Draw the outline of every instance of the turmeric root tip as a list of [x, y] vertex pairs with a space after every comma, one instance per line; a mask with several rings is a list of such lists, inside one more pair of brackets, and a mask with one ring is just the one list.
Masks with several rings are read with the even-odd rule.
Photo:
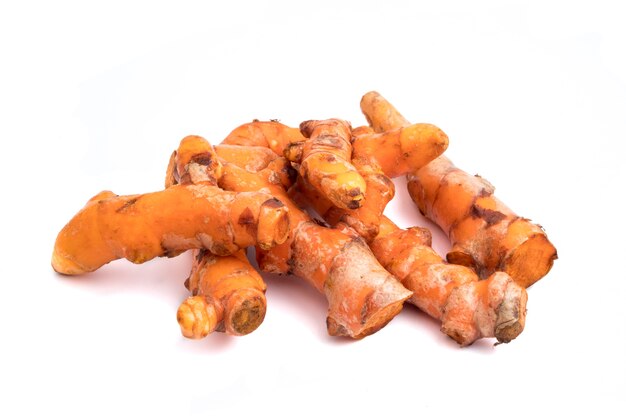
[[203, 338], [214, 331], [221, 319], [221, 314], [220, 309], [215, 306], [207, 297], [201, 296], [190, 296], [179, 307], [177, 314], [177, 320], [180, 326], [182, 334], [187, 338], [198, 339]]
[[553, 263], [557, 258], [556, 248], [552, 245], [544, 234], [538, 234], [529, 238], [522, 244], [513, 250], [505, 261], [503, 270], [513, 277], [522, 286], [526, 288], [533, 284], [547, 274], [552, 267]]

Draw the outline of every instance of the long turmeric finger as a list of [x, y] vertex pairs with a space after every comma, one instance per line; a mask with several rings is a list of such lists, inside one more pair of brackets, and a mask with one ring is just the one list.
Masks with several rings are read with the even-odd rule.
[[245, 335], [255, 330], [262, 323], [266, 311], [265, 284], [260, 276], [249, 263], [243, 251], [239, 251], [232, 255], [223, 257], [214, 255], [204, 249], [197, 251], [194, 255], [194, 262], [191, 273], [186, 283], [187, 288], [191, 291], [192, 296], [185, 300], [178, 309], [177, 318], [184, 336], [191, 338], [203, 338], [213, 331], [222, 331], [232, 335]]
[[557, 256], [556, 250], [540, 226], [518, 216], [493, 195], [494, 187], [479, 176], [472, 176], [454, 166], [448, 158], [440, 157], [422, 170], [409, 175], [407, 185], [411, 196], [423, 214], [437, 223], [448, 235], [453, 244], [452, 250], [447, 254], [448, 261], [476, 269], [481, 276], [486, 276], [498, 270], [508, 272], [521, 286], [528, 287], [547, 274]]
[[413, 296], [408, 300], [423, 311], [442, 322], [441, 331], [463, 346], [469, 345], [481, 338], [494, 337], [501, 343], [507, 343], [514, 339], [523, 331], [525, 323], [527, 295], [525, 289], [517, 284], [506, 273], [496, 272], [483, 281], [469, 268], [446, 263], [430, 246], [430, 233], [425, 229], [416, 227], [405, 230], [401, 230], [384, 216], [380, 234], [369, 245], [377, 258], [385, 268], [399, 279], [405, 287], [413, 291]]
[[331, 119], [322, 121], [304, 121], [300, 126], [301, 131], [307, 139], [296, 154], [288, 148], [284, 154], [293, 162], [298, 163], [300, 175], [315, 188], [332, 201], [335, 206], [345, 209], [355, 209], [361, 206], [366, 189], [366, 182], [351, 163], [352, 148], [351, 143], [351, 128], [348, 122], [336, 119]]
[[393, 178], [407, 174], [425, 165], [439, 156], [448, 148], [448, 136], [434, 124], [419, 123], [396, 128], [378, 133], [370, 133], [363, 129], [353, 131], [354, 139], [352, 143], [353, 148], [352, 157], [353, 164], [359, 163], [378, 166], [388, 177]]
[[[453, 248], [447, 257], [449, 261], [474, 268], [483, 278], [497, 271], [507, 272], [517, 283], [526, 288], [548, 274], [558, 254], [541, 227], [517, 215], [492, 195], [495, 188], [485, 180], [469, 174], [455, 167], [446, 157], [441, 156], [408, 176], [408, 186], [410, 195], [422, 213], [440, 226], [450, 238]], [[408, 125], [408, 123], [394, 107], [375, 91], [365, 94], [361, 102], [361, 108], [375, 131], [379, 132]]]
[[117, 196], [109, 192], [89, 201], [60, 232], [55, 243], [51, 265], [58, 273], [74, 275], [95, 270], [114, 259], [125, 258], [135, 263], [141, 263], [158, 256], [174, 256], [188, 249], [205, 248], [218, 255], [229, 254], [253, 244], [268, 248], [285, 241], [289, 231], [289, 220], [286, 208], [282, 202], [264, 193], [253, 192], [245, 193], [226, 192], [214, 186], [202, 184], [174, 185], [164, 190], [152, 193], [124, 196]]
[[[185, 284], [186, 288], [192, 292], [192, 296], [185, 300], [178, 309], [177, 318], [183, 335], [190, 338], [202, 338], [214, 331], [223, 331], [232, 335], [242, 335], [250, 333], [262, 323], [266, 312], [265, 284], [261, 276], [252, 266], [242, 250], [227, 256], [217, 256], [204, 249], [194, 251], [193, 261], [190, 275]], [[186, 184], [205, 184], [216, 185], [222, 173], [222, 166], [212, 146], [208, 146], [204, 138], [197, 136], [187, 136], [181, 140], [178, 148], [173, 154], [167, 169], [166, 187], [179, 183]], [[263, 149], [266, 151], [275, 156], [269, 149]]]
[[[288, 196], [285, 186], [291, 177], [288, 170], [289, 162], [279, 157], [265, 169], [256, 173], [248, 171], [238, 165], [247, 158], [254, 158], [255, 149], [241, 147], [240, 152], [247, 156], [234, 158], [231, 149], [227, 154], [236, 163], [226, 163], [219, 184], [225, 189], [236, 191], [249, 191], [266, 189], [288, 207], [291, 230], [286, 242], [268, 250], [257, 249], [257, 258], [260, 268], [267, 272], [293, 275], [303, 278], [326, 296], [329, 306], [327, 324], [329, 334], [346, 336], [359, 339], [373, 333], [383, 327], [401, 310], [403, 303], [411, 294], [377, 262], [367, 245], [358, 236], [322, 226], [313, 221], [304, 211], [300, 210]], [[221, 144], [214, 148], [221, 157]]]

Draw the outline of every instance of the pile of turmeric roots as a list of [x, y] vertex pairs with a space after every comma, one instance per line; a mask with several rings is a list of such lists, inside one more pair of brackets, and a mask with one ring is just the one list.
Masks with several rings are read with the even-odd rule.
[[[369, 126], [352, 127], [348, 122], [337, 119], [305, 121], [296, 129], [274, 121], [254, 121], [236, 128], [216, 147], [200, 136], [184, 137], [170, 158], [163, 190], [145, 194], [120, 196], [106, 190], [91, 198], [58, 234], [51, 263], [58, 273], [72, 275], [87, 273], [121, 257], [138, 264], [159, 256], [172, 257], [193, 249], [193, 263], [185, 285], [191, 294], [180, 306], [176, 315], [184, 337], [203, 338], [215, 330], [243, 336], [255, 330], [263, 321], [266, 309], [265, 282], [245, 254], [246, 247], [254, 246], [260, 271], [301, 277], [324, 294], [328, 302], [328, 334], [360, 339], [384, 327], [409, 302], [441, 322], [441, 331], [465, 347], [479, 339], [495, 337], [499, 343], [509, 343], [524, 330], [528, 287], [547, 274], [558, 254], [541, 227], [514, 213], [493, 195], [494, 187], [483, 178], [462, 171], [443, 155], [448, 145], [448, 136], [433, 124], [411, 124], [377, 92], [366, 93], [360, 104]], [[382, 213], [394, 194], [393, 177], [406, 176], [409, 193], [421, 213], [442, 228], [453, 245], [445, 260], [431, 248], [431, 234], [427, 229], [416, 227], [401, 229]]]

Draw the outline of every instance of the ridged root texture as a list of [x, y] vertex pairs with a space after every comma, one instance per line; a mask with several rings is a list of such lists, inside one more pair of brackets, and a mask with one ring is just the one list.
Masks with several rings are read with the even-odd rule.
[[[279, 178], [285, 174], [280, 171], [271, 171], [249, 172], [225, 159], [224, 174], [220, 180], [220, 186], [226, 189], [238, 191], [267, 190], [287, 206], [290, 219], [291, 231], [286, 242], [268, 250], [257, 249], [257, 260], [260, 268], [266, 272], [295, 275], [307, 281], [325, 295], [329, 303], [328, 330], [330, 334], [361, 338], [381, 328], [399, 312], [403, 303], [411, 294], [392, 276], [382, 268], [365, 243], [355, 235], [349, 235], [338, 230], [322, 226], [316, 223], [292, 201]], [[351, 288], [359, 288], [359, 296], [346, 295]], [[255, 149], [244, 149], [249, 159], [254, 158]], [[364, 264], [368, 268], [362, 275], [350, 271], [362, 270]], [[340, 255], [347, 250], [352, 256]], [[240, 164], [242, 158], [236, 158], [235, 163]], [[341, 277], [339, 271], [349, 271]], [[220, 152], [220, 146], [215, 148]]]
[[158, 256], [175, 256], [188, 249], [205, 248], [218, 255], [228, 255], [248, 246], [257, 245], [263, 248], [269, 248], [285, 241], [289, 232], [289, 219], [286, 207], [278, 200], [264, 193], [238, 193], [224, 191], [214, 186], [202, 184], [174, 185], [162, 191], [138, 195], [117, 196], [110, 192], [99, 193], [62, 229], [56, 240], [51, 264], [57, 272], [72, 275], [92, 271], [115, 259], [125, 258], [135, 263], [141, 263]]
[[500, 343], [508, 343], [519, 335], [523, 330], [525, 322], [527, 295], [525, 289], [516, 284], [506, 273], [499, 272], [481, 281], [471, 269], [458, 265], [447, 264], [430, 246], [430, 234], [425, 229], [419, 228], [400, 230], [386, 218], [383, 233], [371, 243], [372, 250], [383, 266], [400, 280], [404, 286], [413, 292], [410, 302], [428, 314], [442, 322], [441, 330], [456, 341], [462, 346], [470, 345], [480, 338], [495, 337]]
[[[424, 215], [441, 227], [448, 235], [453, 245], [452, 251], [447, 256], [448, 261], [474, 268], [483, 279], [497, 271], [505, 271], [522, 287], [527, 288], [548, 273], [557, 257], [557, 251], [548, 239], [541, 226], [532, 223], [527, 219], [518, 216], [493, 196], [494, 188], [490, 183], [480, 177], [471, 175], [457, 168], [443, 155], [420, 168], [416, 166], [408, 176], [408, 186], [411, 197]], [[361, 110], [375, 132], [387, 132], [410, 126], [410, 122], [401, 115], [396, 108], [377, 92], [372, 91], [364, 95], [361, 101]]]
[[410, 194], [422, 213], [440, 226], [449, 236], [453, 246], [447, 257], [448, 261], [470, 267], [478, 271], [480, 276], [485, 277], [496, 271], [503, 271], [509, 273], [522, 287], [528, 287], [548, 273], [557, 257], [556, 250], [540, 226], [518, 216], [493, 195], [494, 187], [488, 182], [480, 177], [470, 175], [454, 166], [450, 160], [441, 156], [423, 168], [408, 176], [407, 186]]
[[338, 207], [345, 209], [355, 209], [361, 206], [366, 190], [366, 182], [351, 163], [352, 148], [351, 143], [351, 126], [347, 122], [335, 119], [320, 121], [304, 121], [300, 126], [302, 134], [308, 138], [302, 145], [301, 151], [295, 153], [289, 148], [285, 153], [289, 159], [299, 165], [299, 171], [301, 176], [330, 200]]
[[195, 254], [193, 267], [186, 285], [193, 295], [183, 302], [179, 308], [177, 316], [183, 335], [190, 338], [202, 338], [214, 331], [219, 331], [238, 336], [248, 334], [256, 329], [263, 321], [266, 311], [265, 284], [259, 274], [250, 264], [242, 251], [227, 257], [218, 257], [207, 251], [203, 250]]

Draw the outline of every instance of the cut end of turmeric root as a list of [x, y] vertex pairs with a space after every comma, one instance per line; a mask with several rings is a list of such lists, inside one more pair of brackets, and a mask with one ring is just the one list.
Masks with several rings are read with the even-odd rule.
[[524, 331], [526, 315], [527, 293], [523, 288], [518, 285], [508, 285], [502, 302], [497, 310], [497, 317], [495, 329], [495, 336], [499, 343], [508, 343], [518, 337]]
[[499, 343], [507, 343], [513, 340], [523, 331], [525, 324], [527, 296], [525, 289], [518, 285], [508, 274], [501, 272], [496, 272], [486, 280], [469, 282], [452, 290], [444, 307], [442, 318], [442, 332], [449, 336], [462, 346], [469, 346], [477, 340], [486, 337], [495, 337]]
[[329, 277], [324, 286], [324, 290], [329, 300], [329, 312], [327, 322], [329, 335], [339, 335], [359, 339], [374, 333], [382, 328], [401, 311], [404, 303], [413, 293], [402, 286], [398, 280], [374, 260], [368, 247], [360, 239], [356, 239], [346, 245], [340, 254], [335, 257]]
[[554, 262], [558, 257], [556, 249], [550, 242], [544, 234], [538, 234], [528, 238], [526, 241], [512, 251], [504, 262], [504, 266], [503, 270], [513, 277], [519, 284], [525, 288], [529, 287], [546, 275], [552, 267]]
[[262, 249], [266, 250], [283, 243], [287, 240], [290, 230], [290, 224], [285, 205], [281, 201], [276, 198], [270, 198], [261, 205], [259, 216], [259, 220], [257, 228], [257, 245]]
[[248, 334], [257, 329], [263, 321], [266, 313], [266, 298], [263, 292], [254, 288], [246, 288], [234, 291], [229, 297], [225, 309], [224, 325], [226, 333], [233, 335], [239, 336]]

